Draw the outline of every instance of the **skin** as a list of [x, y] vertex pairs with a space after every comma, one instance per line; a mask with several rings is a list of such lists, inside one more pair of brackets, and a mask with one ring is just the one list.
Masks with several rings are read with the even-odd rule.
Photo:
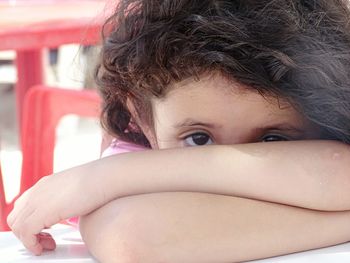
[[[116, 262], [121, 259], [127, 262], [225, 262], [248, 260], [304, 250], [346, 241], [348, 238], [347, 234], [341, 237], [328, 227], [321, 227], [325, 222], [335, 224], [335, 220], [342, 218], [343, 222], [339, 224], [341, 233], [347, 233], [346, 221], [350, 217], [348, 212], [330, 213], [321, 213], [309, 210], [226, 196], [197, 193], [160, 193], [119, 199], [81, 219], [81, 232], [92, 253], [102, 262], [110, 262], [114, 257]], [[266, 141], [304, 140], [317, 138], [320, 131], [309, 123], [289, 105], [284, 102], [264, 98], [256, 92], [248, 91], [246, 87], [228, 81], [217, 75], [211, 75], [196, 82], [189, 80], [175, 85], [165, 98], [152, 100], [154, 119], [154, 135], [149, 128], [144, 127], [152, 141], [153, 148], [166, 149], [211, 144], [219, 144], [228, 145]], [[302, 227], [306, 230], [305, 234], [292, 239], [286, 237], [294, 236], [296, 232], [301, 232]], [[320, 229], [324, 229], [325, 240], [315, 239], [320, 233]], [[138, 227], [136, 233], [128, 227], [131, 222]], [[277, 247], [276, 240], [281, 242]]]
[[[125, 154], [111, 157], [44, 178], [18, 200], [14, 210], [8, 218], [9, 225], [28, 249], [37, 255], [46, 247], [36, 236], [44, 228], [71, 216], [82, 215], [81, 233], [91, 252], [102, 262], [117, 258], [122, 262], [140, 262], [132, 255], [139, 255], [143, 262], [202, 262], [204, 258], [222, 262], [265, 257], [349, 241], [348, 228], [349, 213], [350, 203], [348, 192], [350, 181], [347, 161], [350, 157], [348, 147], [340, 143], [320, 141], [288, 142], [284, 140], [304, 140], [318, 137], [318, 130], [307, 122], [288, 104], [267, 99], [248, 89], [214, 74], [203, 78], [198, 83], [190, 80], [177, 84], [163, 99], [153, 100], [154, 128], [142, 127], [154, 147], [161, 150]], [[214, 143], [219, 145], [180, 149], [197, 143], [202, 144]], [[60, 196], [55, 190], [59, 186], [65, 186], [65, 191]], [[140, 235], [151, 242], [138, 242]], [[263, 229], [257, 226], [260, 222], [268, 222]], [[301, 208], [340, 212], [318, 212]], [[303, 233], [303, 243], [295, 233]], [[186, 233], [178, 243], [179, 236], [175, 233]], [[130, 226], [139, 226], [140, 231], [134, 231]], [[194, 250], [204, 252], [200, 255], [192, 254]], [[253, 201], [236, 197], [242, 197], [264, 201]], [[220, 217], [226, 224], [213, 220]], [[283, 141], [271, 143], [259, 143], [263, 141]], [[226, 213], [228, 207], [236, 213]], [[78, 194], [83, 188], [85, 195]], [[248, 255], [243, 251], [254, 251]], [[222, 233], [228, 234], [221, 240]], [[158, 252], [149, 254], [148, 250]], [[197, 242], [200, 235], [202, 242]], [[146, 217], [153, 220], [142, 220]]]
[[348, 225], [350, 213], [346, 212], [327, 213], [264, 202], [227, 196], [201, 193], [175, 192], [168, 192], [126, 197], [111, 202], [82, 219], [80, 226], [83, 237], [91, 252], [101, 262], [143, 262], [147, 263], [162, 262], [239, 262], [327, 246], [347, 241], [350, 233]]
[[[204, 76], [199, 82], [191, 79], [175, 84], [173, 88], [163, 99], [153, 99], [152, 106], [154, 117], [154, 126], [155, 134], [148, 134], [148, 137], [155, 138], [156, 144], [153, 148], [165, 149], [208, 144], [231, 145], [267, 141], [305, 140], [319, 138], [319, 131], [308, 122], [288, 104], [284, 101], [271, 98], [264, 98], [256, 91], [249, 90], [240, 84], [231, 82], [217, 74]], [[201, 140], [206, 143], [197, 144]]]

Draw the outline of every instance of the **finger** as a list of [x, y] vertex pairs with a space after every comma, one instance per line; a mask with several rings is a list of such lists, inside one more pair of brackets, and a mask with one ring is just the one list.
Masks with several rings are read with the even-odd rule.
[[12, 210], [7, 217], [7, 224], [11, 227], [14, 223], [19, 214], [19, 211], [21, 211], [19, 208], [18, 201], [16, 201]]
[[56, 247], [56, 243], [52, 236], [48, 233], [44, 232], [42, 232], [37, 235], [38, 239], [38, 241], [41, 245], [44, 250], [54, 250]]
[[[22, 235], [28, 233], [28, 232], [33, 230], [33, 227], [31, 223], [32, 216], [36, 211], [30, 208], [30, 206], [26, 206], [17, 213], [13, 212], [11, 213], [16, 215], [10, 218], [11, 223], [10, 227], [15, 235], [16, 235], [20, 240]], [[38, 229], [38, 230], [35, 234], [39, 233], [42, 229]]]
[[13, 209], [7, 217], [7, 223], [10, 228], [11, 228], [12, 224], [13, 225], [15, 218], [15, 212], [14, 214]]
[[28, 194], [30, 190], [28, 190], [24, 193], [15, 201], [14, 206], [12, 210], [9, 214], [7, 218], [7, 224], [11, 227], [14, 223], [16, 219], [19, 215], [22, 210], [22, 208], [23, 206], [26, 207], [25, 205], [22, 205], [22, 203], [25, 204], [27, 199]]
[[[26, 248], [31, 252], [36, 255], [40, 255], [44, 249], [39, 241], [39, 237], [37, 236], [43, 228], [43, 226], [40, 222], [40, 220], [38, 221], [34, 219], [38, 216], [36, 215], [35, 210], [30, 212], [21, 215], [16, 218], [13, 224], [12, 228], [13, 232], [21, 241], [25, 247]], [[28, 215], [25, 219], [21, 216], [25, 215], [26, 214]]]
[[34, 254], [34, 255], [38, 255], [37, 256], [42, 254], [43, 248], [42, 244], [39, 243], [39, 238], [35, 235], [33, 236], [29, 236], [22, 240], [23, 244], [27, 250], [28, 250]]

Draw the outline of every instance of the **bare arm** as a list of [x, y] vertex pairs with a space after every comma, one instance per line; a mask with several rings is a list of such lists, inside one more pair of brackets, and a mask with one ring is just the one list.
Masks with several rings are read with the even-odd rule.
[[350, 150], [348, 145], [335, 142], [319, 141], [299, 141], [297, 142], [282, 142], [247, 144], [228, 146], [219, 146], [197, 147], [182, 149], [159, 150], [122, 154], [95, 161], [42, 179], [16, 201], [15, 207], [8, 218], [9, 225], [13, 231], [22, 241], [27, 248], [37, 254], [41, 254], [42, 248], [36, 235], [46, 228], [68, 217], [85, 215], [113, 200], [126, 196], [160, 192], [172, 192], [176, 191], [199, 192], [228, 195], [273, 202], [312, 209], [330, 211], [350, 210], [350, 167], [348, 163], [350, 159]]
[[321, 212], [252, 200], [219, 195], [195, 193], [177, 193], [173, 192], [132, 196], [113, 201], [81, 219], [81, 231], [83, 238], [93, 255], [101, 262], [153, 262], [235, 262], [268, 257], [337, 244], [350, 240], [350, 229], [349, 224], [350, 212]]
[[135, 153], [109, 157], [94, 164], [86, 166], [80, 173], [92, 173], [96, 184], [103, 184], [104, 203], [119, 197], [153, 192], [176, 191], [202, 192], [229, 195], [273, 202], [318, 210], [350, 210], [350, 167], [348, 163], [350, 159], [350, 146], [336, 142], [317, 141], [297, 141], [299, 142], [264, 143], [223, 146], [195, 147], [190, 149], [176, 149]]

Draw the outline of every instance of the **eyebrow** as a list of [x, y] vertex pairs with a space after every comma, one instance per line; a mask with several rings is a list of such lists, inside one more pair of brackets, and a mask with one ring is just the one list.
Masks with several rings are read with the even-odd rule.
[[[252, 130], [255, 132], [261, 132], [269, 130], [278, 130], [283, 131], [296, 132], [302, 134], [306, 133], [306, 129], [296, 126], [292, 125], [289, 123], [274, 123], [265, 126], [257, 127]], [[222, 125], [219, 125], [212, 123], [201, 122], [191, 118], [188, 118], [184, 120], [173, 125], [174, 128], [188, 127], [197, 126], [202, 126], [214, 129], [222, 127]]]
[[276, 130], [285, 131], [296, 132], [302, 134], [306, 133], [306, 129], [304, 128], [292, 125], [289, 123], [277, 123], [273, 124], [260, 127], [255, 128], [254, 131], [259, 132], [270, 130]]
[[213, 123], [210, 123], [200, 122], [196, 120], [189, 118], [186, 119], [180, 122], [173, 125], [174, 128], [188, 127], [197, 126], [202, 126], [210, 128], [220, 128], [221, 126], [222, 125], [217, 125]]
[[[299, 126], [295, 126], [295, 125], [285, 122], [275, 122], [277, 123], [272, 123], [265, 126], [258, 127], [254, 128], [251, 130], [252, 134], [257, 134], [265, 132], [269, 130], [275, 130], [285, 132], [290, 132], [295, 134], [295, 136], [305, 136], [308, 134], [307, 129]], [[214, 124], [216, 123], [209, 123], [198, 121], [194, 119], [190, 118], [186, 118], [186, 119], [177, 123], [173, 125], [173, 127], [178, 129], [180, 128], [197, 126], [201, 126], [206, 127], [212, 129], [216, 129], [222, 127], [222, 125]]]

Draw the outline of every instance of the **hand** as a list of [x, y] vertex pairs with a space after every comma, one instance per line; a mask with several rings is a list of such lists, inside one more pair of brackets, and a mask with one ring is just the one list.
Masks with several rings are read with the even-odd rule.
[[19, 238], [27, 249], [36, 255], [40, 255], [44, 249], [52, 250], [55, 249], [55, 243], [51, 235], [40, 231], [70, 217], [84, 215], [95, 209], [101, 201], [97, 185], [93, 180], [91, 183], [85, 174], [77, 172], [77, 168], [57, 174], [44, 177], [40, 180], [31, 188], [24, 193], [15, 203], [14, 209], [8, 216], [7, 221], [14, 234]]

